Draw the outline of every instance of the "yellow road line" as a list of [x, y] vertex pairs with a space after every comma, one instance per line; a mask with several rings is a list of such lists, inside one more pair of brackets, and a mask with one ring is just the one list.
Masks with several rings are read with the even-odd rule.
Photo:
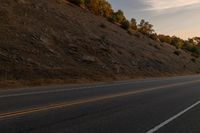
[[90, 103], [105, 100], [120, 97], [131, 95], [137, 94], [140, 93], [149, 92], [155, 90], [166, 88], [174, 87], [183, 85], [195, 83], [200, 82], [200, 80], [195, 80], [197, 81], [192, 81], [181, 83], [173, 84], [169, 85], [165, 85], [156, 87], [149, 88], [147, 89], [143, 89], [131, 91], [119, 93], [103, 96], [94, 97], [86, 99], [81, 99], [69, 102], [67, 102], [56, 104], [52, 104], [47, 106], [32, 108], [16, 111], [13, 112], [3, 113], [0, 114], [0, 120], [15, 117], [27, 115], [33, 113], [35, 113], [45, 111], [54, 110], [56, 109], [68, 107], [78, 105]]

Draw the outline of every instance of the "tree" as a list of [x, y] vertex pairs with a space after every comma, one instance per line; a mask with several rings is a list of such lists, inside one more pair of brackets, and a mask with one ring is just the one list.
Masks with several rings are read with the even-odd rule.
[[124, 15], [123, 11], [119, 10], [116, 12], [114, 12], [113, 17], [113, 22], [117, 23], [122, 24], [122, 21], [123, 23], [126, 19]]
[[162, 34], [158, 35], [159, 40], [162, 42], [164, 42], [170, 44], [172, 43], [172, 38], [171, 37], [166, 35], [160, 35]]
[[130, 22], [130, 28], [133, 30], [137, 30], [137, 24], [136, 19], [132, 18]]
[[193, 40], [192, 42], [189, 38], [187, 41], [184, 41], [183, 49], [191, 52], [194, 46]]
[[103, 16], [107, 18], [110, 18], [112, 14], [112, 7], [108, 2], [104, 0], [100, 0], [99, 3], [99, 13], [102, 17]]
[[188, 41], [190, 43], [194, 44], [195, 43], [193, 38], [189, 38]]
[[88, 9], [92, 12], [97, 15], [107, 17], [105, 18], [110, 18], [112, 15], [113, 10], [112, 12], [112, 6], [105, 0], [85, 0], [85, 4]]
[[175, 36], [173, 36], [172, 39], [172, 43], [170, 44], [174, 45], [177, 49], [182, 49], [184, 45], [184, 40], [181, 39]]
[[123, 28], [127, 30], [130, 28], [130, 22], [128, 20], [124, 20], [121, 25], [122, 27]]
[[194, 37], [193, 39], [195, 44], [198, 45], [200, 45], [200, 37]]
[[153, 29], [153, 25], [143, 19], [142, 19], [139, 25], [138, 26], [138, 31], [144, 34], [148, 35], [153, 34], [154, 30]]
[[190, 52], [192, 52], [192, 56], [197, 57], [197, 59], [200, 55], [200, 47], [196, 46], [193, 46]]
[[99, 6], [98, 8], [99, 2], [99, 0], [85, 0], [85, 4], [88, 9], [93, 13], [97, 15], [99, 15], [98, 13], [99, 9], [98, 11]]

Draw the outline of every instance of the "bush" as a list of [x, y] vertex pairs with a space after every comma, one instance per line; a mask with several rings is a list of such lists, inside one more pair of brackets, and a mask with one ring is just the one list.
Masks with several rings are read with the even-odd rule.
[[85, 4], [85, 0], [69, 0], [70, 2], [75, 4], [79, 6], [83, 6]]
[[100, 27], [104, 29], [106, 28], [106, 25], [103, 23], [102, 24], [101, 22]]
[[154, 40], [157, 41], [159, 40], [157, 34], [155, 33], [151, 34], [150, 33], [149, 37]]
[[164, 42], [170, 44], [172, 43], [172, 38], [170, 36], [162, 35], [158, 35], [159, 40], [162, 42]]
[[190, 48], [189, 51], [193, 53], [191, 55], [197, 58], [200, 56], [200, 47], [196, 46], [194, 46]]
[[192, 52], [194, 45], [193, 44], [189, 42], [185, 42], [183, 48], [183, 49], [188, 51], [191, 52]]
[[200, 69], [199, 67], [196, 71], [197, 74], [200, 74]]
[[130, 35], [134, 35], [132, 30], [128, 29], [130, 30], [127, 30], [127, 33]]
[[190, 60], [194, 63], [196, 63], [196, 59], [194, 58], [193, 58]]
[[178, 56], [181, 54], [181, 51], [176, 50], [175, 52], [174, 50], [174, 54]]

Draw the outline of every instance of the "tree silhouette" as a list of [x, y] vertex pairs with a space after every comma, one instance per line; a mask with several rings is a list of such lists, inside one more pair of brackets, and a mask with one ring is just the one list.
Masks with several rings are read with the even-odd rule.
[[140, 24], [138, 26], [138, 31], [144, 34], [149, 35], [153, 33], [154, 32], [153, 27], [153, 25], [149, 23], [149, 22], [144, 20], [143, 18], [140, 22]]

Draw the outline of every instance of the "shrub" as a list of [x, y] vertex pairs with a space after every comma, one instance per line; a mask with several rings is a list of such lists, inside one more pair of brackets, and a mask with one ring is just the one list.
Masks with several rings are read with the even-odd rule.
[[170, 36], [162, 35], [158, 35], [159, 40], [162, 42], [164, 42], [170, 44], [172, 43], [172, 38]]
[[154, 40], [157, 41], [159, 40], [157, 34], [155, 33], [151, 34], [150, 33], [149, 37]]
[[106, 25], [103, 23], [102, 24], [101, 22], [100, 27], [104, 29], [106, 28]]
[[134, 35], [132, 30], [128, 29], [130, 30], [127, 30], [127, 33], [130, 35]]
[[149, 42], [150, 47], [151, 46], [154, 46], [152, 42]]
[[197, 74], [200, 74], [200, 69], [199, 67], [196, 71]]
[[188, 51], [192, 52], [194, 45], [192, 43], [185, 41], [183, 47], [183, 49]]
[[70, 2], [75, 4], [79, 6], [83, 6], [85, 4], [85, 0], [69, 0]]
[[200, 47], [198, 46], [194, 46], [190, 49], [190, 53], [191, 52], [193, 53], [191, 55], [197, 58], [200, 56]]
[[176, 50], [175, 52], [174, 50], [174, 54], [178, 56], [181, 54], [181, 51]]
[[196, 59], [194, 58], [193, 58], [190, 60], [194, 63], [196, 63]]

